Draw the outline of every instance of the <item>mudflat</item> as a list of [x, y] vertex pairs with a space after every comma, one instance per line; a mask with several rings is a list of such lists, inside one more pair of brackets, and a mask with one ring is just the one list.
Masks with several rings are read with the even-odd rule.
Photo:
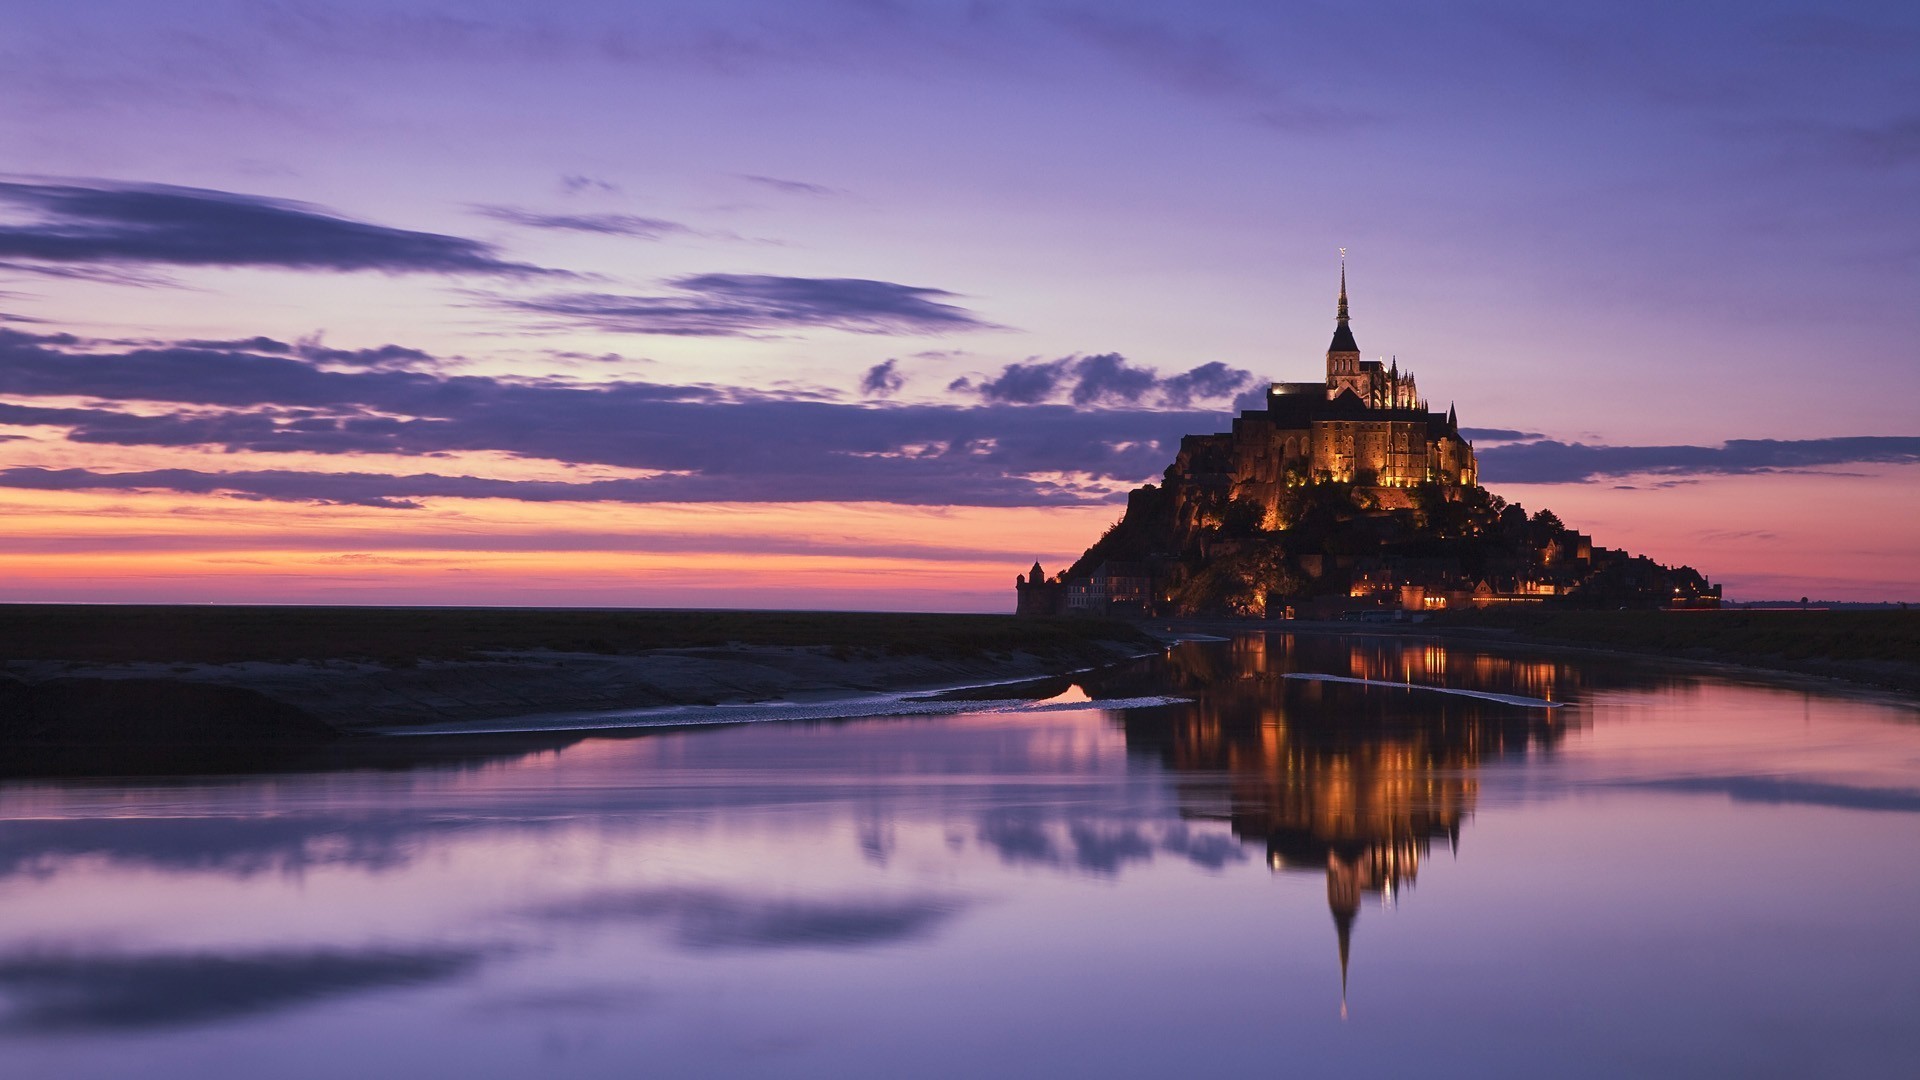
[[1721, 663], [1826, 677], [1905, 691], [1920, 691], [1920, 610], [1729, 609], [1696, 611], [1583, 611], [1540, 608], [1446, 613], [1426, 625], [1435, 630], [1496, 633], [1534, 644], [1563, 645]]
[[774, 700], [809, 700], [1047, 675], [1122, 659], [1157, 647], [1157, 642], [1125, 623], [1091, 619], [1034, 619], [988, 615], [580, 609], [0, 605], [0, 745], [17, 758], [39, 747], [311, 742], [382, 729], [553, 712]]

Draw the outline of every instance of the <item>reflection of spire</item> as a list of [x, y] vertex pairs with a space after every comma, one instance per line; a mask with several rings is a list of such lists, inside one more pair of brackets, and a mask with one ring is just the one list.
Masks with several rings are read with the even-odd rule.
[[1356, 913], [1335, 911], [1334, 916], [1337, 930], [1341, 975], [1341, 994], [1340, 1015], [1343, 1020], [1347, 1019], [1348, 1013], [1347, 999], [1351, 933]]
[[1347, 996], [1351, 933], [1359, 909], [1361, 887], [1360, 868], [1357, 863], [1348, 863], [1337, 854], [1329, 852], [1327, 868], [1328, 902], [1337, 930], [1341, 971], [1341, 1015], [1344, 1020], [1347, 1015]]

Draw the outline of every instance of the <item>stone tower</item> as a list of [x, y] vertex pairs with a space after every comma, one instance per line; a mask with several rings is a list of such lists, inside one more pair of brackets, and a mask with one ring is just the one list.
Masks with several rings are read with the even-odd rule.
[[1338, 396], [1342, 390], [1351, 390], [1365, 401], [1371, 389], [1371, 381], [1363, 371], [1360, 352], [1350, 329], [1345, 260], [1343, 251], [1336, 327], [1326, 357], [1327, 390], [1329, 398]]

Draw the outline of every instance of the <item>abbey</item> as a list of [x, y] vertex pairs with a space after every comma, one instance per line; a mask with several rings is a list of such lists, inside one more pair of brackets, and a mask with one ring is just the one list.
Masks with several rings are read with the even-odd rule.
[[1297, 611], [1308, 617], [1547, 603], [1604, 608], [1717, 606], [1721, 590], [1690, 567], [1667, 567], [1625, 551], [1601, 547], [1545, 509], [1533, 514], [1481, 488], [1474, 448], [1459, 429], [1456, 411], [1431, 412], [1412, 375], [1395, 362], [1363, 361], [1352, 331], [1343, 262], [1335, 327], [1321, 381], [1272, 383], [1263, 408], [1240, 412], [1229, 432], [1186, 436], [1161, 482], [1130, 491], [1125, 514], [1066, 570], [1050, 578], [1038, 563], [1016, 579], [1016, 610], [1023, 614], [1252, 615]]
[[[1242, 412], [1230, 433], [1186, 436], [1170, 473], [1201, 489], [1213, 489], [1216, 498], [1194, 500], [1196, 512], [1244, 501], [1262, 506], [1269, 528], [1278, 527], [1286, 487], [1313, 483], [1334, 482], [1375, 489], [1374, 504], [1383, 509], [1411, 508], [1410, 489], [1433, 484], [1453, 492], [1477, 484], [1477, 467], [1471, 443], [1460, 434], [1455, 411], [1430, 412], [1412, 374], [1377, 360], [1363, 360], [1351, 329], [1345, 269], [1342, 265], [1335, 331], [1327, 352], [1324, 382], [1274, 382], [1267, 393], [1267, 409]], [[1181, 522], [1189, 528], [1206, 522]]]

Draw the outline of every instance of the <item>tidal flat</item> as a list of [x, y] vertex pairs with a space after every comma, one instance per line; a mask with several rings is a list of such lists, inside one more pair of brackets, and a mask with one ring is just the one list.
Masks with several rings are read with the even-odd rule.
[[1082, 619], [1027, 619], [989, 615], [572, 609], [0, 605], [0, 772], [11, 775], [179, 771], [311, 758], [315, 748], [370, 732], [548, 714], [775, 701], [804, 702], [1060, 674], [1158, 650], [1159, 642], [1125, 623]]

